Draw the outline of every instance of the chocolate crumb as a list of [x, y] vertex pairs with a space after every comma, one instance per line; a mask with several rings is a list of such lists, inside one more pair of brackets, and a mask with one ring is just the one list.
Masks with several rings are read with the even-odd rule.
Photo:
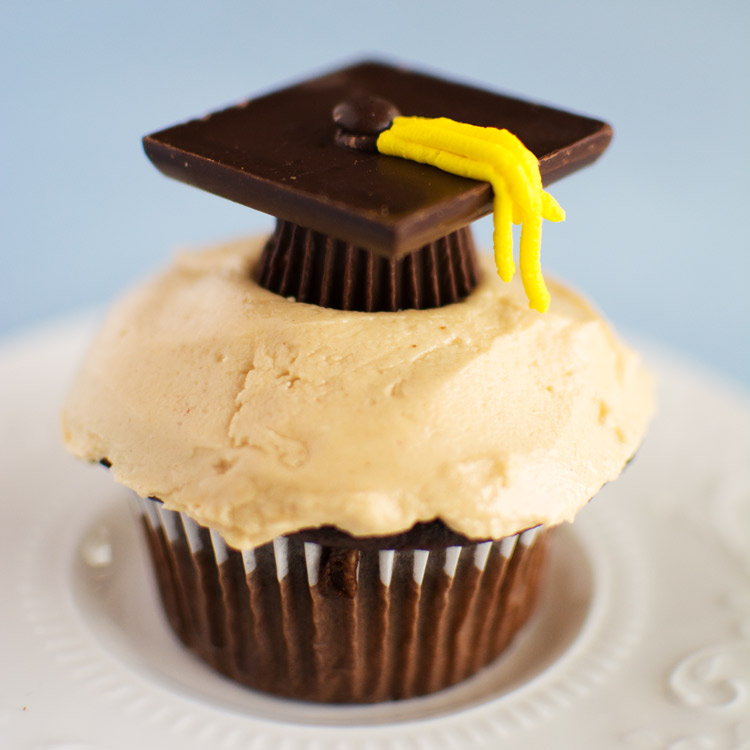
[[320, 583], [322, 592], [328, 597], [353, 599], [357, 592], [357, 568], [360, 556], [358, 550], [352, 550], [328, 548], [324, 548], [324, 557], [321, 561], [321, 568]]

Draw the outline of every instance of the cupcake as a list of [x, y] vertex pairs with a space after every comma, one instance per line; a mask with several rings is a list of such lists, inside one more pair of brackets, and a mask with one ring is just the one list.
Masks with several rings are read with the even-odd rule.
[[[166, 272], [134, 290], [115, 306], [92, 345], [64, 408], [65, 443], [76, 456], [108, 466], [114, 478], [132, 490], [167, 619], [188, 649], [231, 679], [268, 693], [311, 701], [367, 703], [429, 694], [467, 678], [499, 656], [533, 612], [554, 527], [572, 519], [605, 482], [615, 479], [641, 442], [651, 408], [651, 382], [636, 355], [621, 345], [593, 308], [560, 284], [550, 284], [551, 307], [540, 315], [546, 285], [533, 274], [534, 219], [523, 200], [516, 209], [531, 240], [521, 239], [523, 284], [498, 281], [490, 260], [477, 258], [467, 223], [491, 209], [510, 217], [498, 196], [513, 198], [513, 176], [475, 180], [474, 158], [452, 152], [449, 160], [471, 173], [436, 170], [433, 125], [419, 122], [419, 144], [405, 119], [377, 121], [383, 111], [511, 130], [530, 148], [545, 183], [592, 161], [606, 146], [612, 132], [604, 123], [374, 63], [362, 63], [145, 138], [148, 157], [166, 174], [277, 216], [275, 234], [180, 256]], [[521, 157], [514, 174], [524, 174], [540, 218], [557, 210]], [[414, 163], [378, 135], [372, 152], [373, 131], [402, 134]], [[439, 121], [440, 137], [453, 144], [450, 126]], [[362, 105], [362, 92], [390, 106]]]

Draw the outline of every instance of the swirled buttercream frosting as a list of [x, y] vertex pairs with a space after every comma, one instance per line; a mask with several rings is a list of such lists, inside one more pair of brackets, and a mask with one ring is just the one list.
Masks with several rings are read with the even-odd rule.
[[417, 522], [438, 519], [471, 539], [499, 538], [541, 523], [552, 525], [570, 520], [603, 484], [615, 478], [640, 445], [652, 408], [652, 381], [637, 355], [617, 340], [607, 323], [581, 298], [558, 283], [550, 283], [553, 303], [543, 316], [530, 308], [520, 283], [502, 284], [487, 261], [480, 285], [463, 301], [435, 309], [369, 313], [330, 309], [286, 299], [260, 287], [252, 278], [263, 241], [247, 240], [180, 256], [166, 272], [127, 294], [111, 311], [95, 339], [68, 396], [63, 415], [64, 440], [73, 454], [91, 461], [107, 460], [116, 479], [142, 496], [152, 496], [219, 532], [234, 547], [247, 548], [304, 528], [331, 525], [357, 536], [390, 535], [409, 529]]

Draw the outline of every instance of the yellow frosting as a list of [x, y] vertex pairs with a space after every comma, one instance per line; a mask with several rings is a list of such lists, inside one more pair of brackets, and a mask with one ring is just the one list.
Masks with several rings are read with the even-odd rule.
[[179, 257], [172, 269], [133, 291], [115, 306], [96, 338], [67, 399], [63, 416], [64, 437], [71, 452], [86, 460], [110, 459], [114, 478], [143, 496], [159, 496], [167, 506], [219, 531], [231, 545], [244, 549], [301, 528], [332, 524], [355, 535], [384, 535], [406, 530], [416, 522], [440, 518], [457, 531], [474, 538], [498, 538], [540, 523], [556, 524], [570, 519], [606, 481], [614, 479], [640, 444], [652, 409], [652, 380], [635, 354], [618, 342], [605, 322], [577, 295], [554, 282], [550, 311], [542, 317], [529, 308], [520, 283], [501, 284], [485, 259], [482, 283], [465, 301], [433, 310], [369, 313], [341, 311], [293, 302], [259, 287], [249, 277], [262, 243], [253, 239]]
[[520, 257], [521, 275], [531, 308], [543, 313], [549, 308], [550, 296], [541, 272], [540, 253], [542, 220], [563, 221], [565, 213], [552, 196], [543, 190], [537, 157], [514, 135], [505, 129], [475, 126], [446, 118], [396, 117], [390, 128], [379, 135], [376, 148], [382, 153], [429, 164], [457, 175], [488, 182], [493, 186], [494, 234], [494, 252], [498, 274], [503, 281], [510, 282], [515, 272], [512, 251], [512, 223], [521, 223]]

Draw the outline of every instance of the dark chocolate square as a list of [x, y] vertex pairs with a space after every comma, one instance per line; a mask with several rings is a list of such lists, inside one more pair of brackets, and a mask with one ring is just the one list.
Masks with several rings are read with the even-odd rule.
[[492, 210], [492, 190], [489, 184], [458, 177], [428, 166], [385, 155], [354, 151], [336, 144], [332, 108], [358, 94], [370, 94], [389, 100], [405, 115], [444, 117], [477, 125], [505, 128], [516, 134], [539, 159], [543, 181], [546, 185], [596, 160], [611, 140], [611, 128], [604, 122], [381, 63], [363, 62], [145, 137], [143, 141], [146, 154], [164, 174], [242, 204], [391, 257], [400, 256], [470, 223]]

